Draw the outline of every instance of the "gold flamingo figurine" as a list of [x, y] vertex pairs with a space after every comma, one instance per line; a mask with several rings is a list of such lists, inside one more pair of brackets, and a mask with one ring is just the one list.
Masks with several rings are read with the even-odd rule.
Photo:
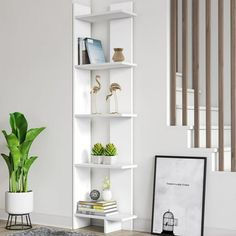
[[101, 77], [98, 75], [96, 75], [95, 79], [98, 85], [93, 86], [90, 93], [92, 94], [96, 94], [100, 91], [101, 87], [101, 84], [99, 80]]
[[97, 110], [97, 101], [96, 96], [97, 98], [97, 94], [101, 89], [101, 84], [99, 80], [101, 77], [98, 75], [96, 75], [95, 79], [97, 83], [97, 85], [94, 85], [91, 90], [90, 93], [90, 95], [91, 93], [94, 99], [93, 103], [94, 105], [94, 111], [92, 113], [96, 114], [98, 113]]
[[118, 113], [118, 106], [117, 93], [116, 95], [117, 90], [120, 90], [121, 92], [121, 86], [117, 83], [112, 83], [109, 88], [110, 94], [109, 93], [106, 97], [106, 101], [111, 97], [114, 95], [115, 105], [115, 111], [111, 113], [116, 114]]

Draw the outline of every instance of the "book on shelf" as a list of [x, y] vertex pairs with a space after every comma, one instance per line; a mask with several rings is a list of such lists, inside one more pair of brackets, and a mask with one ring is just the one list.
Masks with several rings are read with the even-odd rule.
[[116, 207], [115, 207], [111, 209], [104, 210], [98, 209], [91, 209], [82, 207], [78, 207], [78, 211], [84, 211], [89, 212], [93, 213], [91, 212], [98, 213], [105, 213], [114, 212], [118, 210]]
[[100, 206], [101, 207], [113, 205], [118, 203], [117, 202], [112, 200], [113, 201], [80, 201], [77, 203], [81, 205], [85, 205]]
[[85, 43], [85, 38], [78, 38], [78, 65], [86, 64], [90, 64], [90, 63], [89, 59], [88, 54]]
[[118, 213], [118, 211], [111, 212], [107, 213], [98, 213], [83, 211], [79, 211], [76, 213], [88, 215], [102, 216], [106, 217], [107, 216], [113, 215]]
[[104, 52], [103, 50], [101, 41], [97, 39], [91, 38], [85, 38], [85, 43], [89, 59], [90, 63], [92, 64], [101, 63], [105, 63], [105, 57]]
[[77, 212], [83, 214], [90, 214], [102, 216], [106, 216], [109, 214], [118, 212], [117, 205], [116, 201], [79, 201], [77, 204]]

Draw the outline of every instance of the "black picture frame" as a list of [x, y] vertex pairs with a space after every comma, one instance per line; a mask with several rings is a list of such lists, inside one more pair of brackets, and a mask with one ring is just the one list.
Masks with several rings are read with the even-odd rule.
[[[174, 230], [173, 232], [172, 230], [173, 234], [165, 234], [164, 229], [163, 231], [164, 221], [165, 223], [164, 216], [166, 214], [163, 214], [162, 223], [162, 232], [156, 232], [155, 227], [154, 217], [156, 209], [155, 208], [157, 203], [156, 199], [158, 199], [158, 194], [156, 191], [157, 187], [156, 186], [156, 180], [158, 176], [157, 170], [158, 160], [163, 159], [163, 158], [167, 160], [173, 159], [173, 161], [178, 159], [183, 160], [198, 160], [202, 162], [203, 162], [202, 175], [202, 192], [201, 197], [202, 197], [201, 201], [202, 201], [201, 207], [202, 205], [201, 213], [200, 232], [199, 236], [203, 236], [204, 234], [204, 223], [205, 207], [205, 203], [206, 183], [207, 163], [207, 158], [205, 157], [182, 156], [172, 156], [160, 155], [156, 155], [155, 157], [154, 174], [153, 193], [152, 212], [151, 233], [152, 234], [154, 235], [169, 236], [173, 235], [178, 236], [188, 236], [190, 235], [178, 234], [174, 234]], [[172, 221], [174, 226], [175, 222], [174, 224], [175, 221], [174, 216], [169, 210], [166, 212], [169, 216], [173, 215], [173, 219]]]

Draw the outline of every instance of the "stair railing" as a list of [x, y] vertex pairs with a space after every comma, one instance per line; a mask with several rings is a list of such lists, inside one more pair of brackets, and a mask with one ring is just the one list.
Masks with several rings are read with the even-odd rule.
[[[182, 0], [182, 74], [182, 125], [184, 126], [188, 125], [188, 72], [191, 66], [192, 72], [192, 78], [194, 93], [194, 147], [196, 148], [200, 147], [200, 124], [199, 89], [199, 52], [200, 46], [199, 35], [199, 10], [199, 0]], [[224, 144], [224, 59], [224, 0], [218, 0], [218, 107], [218, 150], [219, 156], [218, 171], [225, 171]], [[205, 119], [206, 127], [206, 148], [212, 148], [212, 126], [211, 105], [212, 69], [211, 64], [212, 62], [211, 53], [212, 29], [211, 31], [212, 15], [212, 4], [211, 0], [205, 0], [205, 14], [206, 18], [205, 29], [205, 39], [206, 49], [205, 53], [206, 73], [206, 79], [205, 83], [206, 97], [205, 101], [206, 105], [206, 115]], [[236, 0], [231, 0], [231, 12], [230, 16], [231, 22], [231, 91], [231, 171], [236, 171]], [[170, 125], [177, 125], [176, 118], [176, 79], [178, 51], [177, 43], [178, 18], [178, 4], [181, 3], [177, 0], [170, 0], [171, 12], [171, 46], [170, 77], [170, 92], [171, 96], [170, 103]], [[192, 44], [193, 45], [188, 45], [188, 38], [189, 34], [188, 29], [189, 23], [188, 8], [191, 3], [192, 5]], [[190, 46], [192, 47], [192, 64], [190, 65], [188, 56]]]

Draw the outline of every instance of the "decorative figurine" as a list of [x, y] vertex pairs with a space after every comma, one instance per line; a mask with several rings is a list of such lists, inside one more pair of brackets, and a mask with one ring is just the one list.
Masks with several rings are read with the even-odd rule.
[[90, 198], [95, 201], [97, 201], [98, 200], [100, 196], [100, 192], [97, 190], [92, 190], [90, 193]]
[[106, 97], [106, 101], [111, 97], [114, 95], [115, 107], [115, 111], [110, 113], [114, 114], [117, 114], [118, 112], [118, 107], [117, 92], [116, 94], [117, 90], [120, 90], [121, 92], [121, 86], [117, 83], [112, 83], [109, 88], [110, 94], [109, 93]]
[[121, 62], [125, 60], [125, 58], [123, 54], [123, 48], [114, 48], [114, 54], [112, 58], [113, 61], [116, 62]]
[[90, 94], [92, 94], [93, 102], [94, 105], [92, 111], [93, 114], [98, 114], [97, 109], [97, 94], [101, 89], [101, 84], [99, 80], [101, 78], [100, 75], [96, 75], [95, 79], [97, 83], [97, 85], [94, 85], [91, 90]]

